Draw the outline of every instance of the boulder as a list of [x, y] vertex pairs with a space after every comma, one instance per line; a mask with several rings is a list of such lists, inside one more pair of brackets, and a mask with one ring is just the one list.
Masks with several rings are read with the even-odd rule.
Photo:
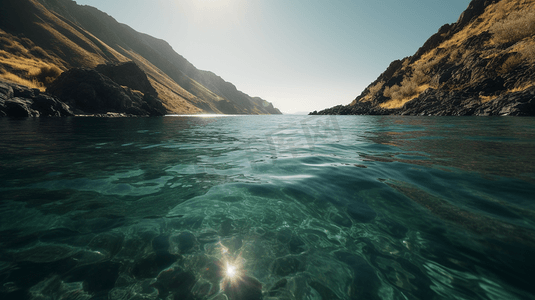
[[18, 118], [23, 117], [38, 117], [40, 116], [39, 112], [31, 108], [33, 102], [29, 99], [15, 97], [4, 101], [4, 111], [7, 116]]
[[123, 87], [108, 77], [100, 73], [93, 69], [83, 68], [73, 68], [61, 74], [47, 89], [48, 92], [56, 96], [72, 107], [77, 114], [105, 114], [109, 112], [130, 114], [137, 116], [160, 116], [165, 115], [166, 111], [160, 100], [149, 94], [143, 94], [142, 92], [133, 90], [128, 87]]
[[74, 115], [69, 106], [53, 96], [46, 93], [42, 93], [37, 89], [31, 89], [27, 87], [15, 84], [4, 82], [0, 82], [0, 116], [9, 117], [55, 117], [72, 116]]
[[102, 64], [97, 66], [95, 70], [102, 74], [106, 76], [115, 82], [123, 86], [126, 86], [132, 89], [140, 91], [146, 95], [149, 94], [157, 97], [158, 95], [156, 91], [149, 81], [147, 76], [145, 72], [140, 69], [139, 66], [132, 61], [122, 63], [114, 64]]
[[53, 97], [49, 95], [43, 94], [42, 93], [37, 95], [33, 99], [32, 109], [39, 111], [41, 116], [53, 117], [72, 116], [74, 115], [69, 106], [58, 99]]

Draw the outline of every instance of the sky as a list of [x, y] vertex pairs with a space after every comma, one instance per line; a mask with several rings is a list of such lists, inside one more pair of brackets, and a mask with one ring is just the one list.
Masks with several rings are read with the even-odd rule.
[[422, 44], [444, 24], [456, 22], [462, 12], [468, 7], [471, 0], [253, 0], [76, 0], [77, 4], [93, 6], [138, 31], [167, 41], [175, 51], [184, 57], [199, 69], [211, 71], [232, 83], [240, 90], [251, 96], [257, 96], [271, 102], [284, 113], [296, 113], [320, 110], [341, 104], [347, 105], [355, 98], [386, 69], [391, 62], [414, 54]]

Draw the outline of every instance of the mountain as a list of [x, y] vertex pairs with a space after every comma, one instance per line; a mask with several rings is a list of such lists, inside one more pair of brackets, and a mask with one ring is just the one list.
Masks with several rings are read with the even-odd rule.
[[136, 31], [125, 24], [118, 23], [115, 19], [93, 7], [79, 5], [73, 0], [0, 0], [0, 78], [37, 88], [42, 90], [63, 72], [72, 68], [93, 68], [101, 64], [115, 64], [132, 61], [144, 71], [168, 113], [184, 114], [205, 113], [246, 114], [281, 114], [271, 103], [257, 97], [252, 97], [240, 91], [233, 85], [211, 72], [199, 70], [178, 53], [165, 41]]
[[411, 115], [478, 115], [482, 116], [497, 115], [535, 115], [535, 0], [473, 0], [462, 14], [456, 23], [444, 25], [412, 56], [395, 61], [350, 104], [336, 106], [313, 114], [360, 114], [383, 115], [388, 114]]

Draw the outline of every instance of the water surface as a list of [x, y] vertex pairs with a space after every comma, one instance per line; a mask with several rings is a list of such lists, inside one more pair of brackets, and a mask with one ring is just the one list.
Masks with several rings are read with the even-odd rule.
[[9, 299], [534, 299], [535, 233], [535, 118], [477, 118], [365, 116], [234, 116], [202, 118], [177, 116], [160, 118], [126, 118], [0, 119], [0, 298]]

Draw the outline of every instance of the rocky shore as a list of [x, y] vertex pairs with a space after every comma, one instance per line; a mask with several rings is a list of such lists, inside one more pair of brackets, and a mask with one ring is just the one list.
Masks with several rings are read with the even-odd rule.
[[375, 106], [370, 102], [357, 102], [352, 105], [340, 105], [320, 111], [311, 112], [310, 115], [401, 115], [424, 116], [535, 116], [535, 86], [522, 91], [504, 94], [486, 102], [481, 101], [479, 97], [471, 95], [467, 92], [459, 91], [446, 92], [430, 88], [425, 91], [418, 97], [404, 104], [401, 108], [393, 109], [387, 109], [379, 106]]
[[535, 8], [525, 3], [515, 3], [503, 0], [472, 0], [469, 6], [456, 23], [443, 25], [413, 56], [393, 61], [385, 71], [348, 105], [341, 105], [310, 113], [314, 115], [340, 114], [345, 115], [394, 115], [437, 116], [535, 116], [535, 25]]
[[37, 89], [32, 89], [17, 84], [0, 81], [0, 117], [14, 117], [18, 118], [25, 117], [56, 117], [75, 116], [69, 105], [66, 104], [54, 96], [47, 93], [44, 93]]
[[167, 112], [155, 90], [151, 85], [145, 73], [134, 62], [128, 62], [112, 65], [99, 65], [96, 69], [82, 68], [74, 68], [64, 72], [47, 88], [46, 92], [12, 83], [0, 81], [0, 117], [54, 117], [77, 116], [114, 117], [164, 116]]

